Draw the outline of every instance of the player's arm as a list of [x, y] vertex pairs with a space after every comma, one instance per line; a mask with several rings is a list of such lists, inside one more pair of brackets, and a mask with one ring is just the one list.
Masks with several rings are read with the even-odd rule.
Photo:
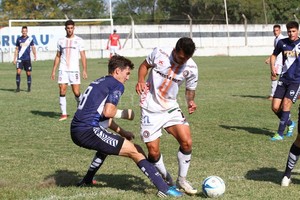
[[54, 80], [55, 80], [55, 75], [57, 67], [60, 61], [61, 54], [58, 50], [54, 59], [53, 69], [52, 70], [51, 79]]
[[17, 56], [19, 51], [19, 48], [16, 46], [14, 54], [13, 64], [16, 64], [17, 60]]
[[131, 140], [135, 138], [134, 134], [132, 132], [128, 131], [127, 131], [121, 127], [112, 119], [110, 119], [110, 121], [109, 128], [123, 137], [127, 138], [125, 139]]
[[107, 42], [107, 46], [106, 48], [108, 51], [109, 47], [109, 44], [111, 39], [110, 35], [109, 38]]
[[277, 56], [273, 54], [270, 56], [270, 64], [271, 74], [274, 76], [276, 76], [276, 70], [275, 66], [276, 58]]
[[148, 88], [146, 84], [145, 78], [146, 80], [146, 76], [148, 73], [148, 69], [151, 68], [151, 67], [145, 59], [142, 64], [140, 66], [138, 70], [138, 83], [136, 85], [136, 91], [138, 95], [140, 95], [144, 92], [142, 91], [146, 91]]
[[80, 51], [81, 60], [82, 64], [83, 72], [82, 71], [83, 77], [83, 79], [87, 79], [87, 61], [85, 51]]
[[186, 101], [188, 106], [188, 110], [189, 114], [190, 114], [194, 113], [197, 108], [197, 106], [194, 101], [195, 95], [195, 90], [192, 90], [186, 89], [185, 93]]
[[31, 46], [34, 57], [34, 61], [36, 61], [37, 60], [36, 49], [34, 45], [32, 46]]
[[105, 103], [102, 114], [107, 118], [111, 118], [110, 119], [109, 128], [111, 129], [122, 136], [123, 137], [128, 138], [126, 139], [130, 140], [134, 138], [134, 135], [130, 132], [127, 131], [123, 129], [116, 123], [111, 119], [112, 118], [116, 115], [117, 111], [117, 107], [114, 104], [110, 103]]

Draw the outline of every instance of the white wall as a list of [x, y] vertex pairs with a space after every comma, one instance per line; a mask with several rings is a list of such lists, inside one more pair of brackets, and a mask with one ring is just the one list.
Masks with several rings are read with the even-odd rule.
[[[192, 36], [197, 48], [194, 56], [216, 56], [220, 55], [233, 56], [241, 56], [270, 55], [273, 49], [273, 41], [274, 37], [272, 31], [273, 25], [247, 25], [247, 34], [244, 25], [212, 25], [192, 25]], [[179, 37], [190, 37], [190, 25], [137, 25], [133, 28], [127, 25], [125, 26], [116, 26], [114, 27], [121, 36], [121, 43], [124, 48], [119, 51], [119, 54], [129, 57], [146, 56], [155, 46], [169, 46], [174, 47]], [[76, 26], [75, 33], [85, 39], [86, 53], [88, 58], [107, 58], [110, 53], [106, 49], [107, 40], [111, 30], [110, 26]], [[43, 27], [28, 27], [28, 34], [33, 35], [36, 39], [38, 52], [37, 54], [38, 60], [50, 60], [54, 59], [57, 39], [65, 36], [65, 31], [63, 26], [53, 26]], [[11, 41], [21, 34], [21, 27], [13, 27], [9, 30], [8, 26], [0, 29], [0, 62], [11, 62], [14, 49], [15, 41]], [[132, 29], [138, 38], [129, 34]], [[285, 25], [282, 25], [283, 34], [285, 34]], [[50, 39], [45, 45], [45, 38]], [[230, 37], [226, 36], [228, 31]], [[44, 44], [40, 41], [44, 40]]]

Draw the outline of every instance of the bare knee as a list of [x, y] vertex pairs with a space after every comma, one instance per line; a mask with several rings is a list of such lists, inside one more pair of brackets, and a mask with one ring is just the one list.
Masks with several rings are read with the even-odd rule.
[[180, 147], [181, 151], [188, 153], [190, 153], [192, 150], [192, 139], [190, 138], [189, 140], [183, 141], [180, 142]]
[[160, 155], [160, 150], [158, 146], [151, 143], [147, 143], [146, 146], [147, 144], [148, 151], [148, 155], [149, 159], [154, 160], [154, 161], [159, 159]]

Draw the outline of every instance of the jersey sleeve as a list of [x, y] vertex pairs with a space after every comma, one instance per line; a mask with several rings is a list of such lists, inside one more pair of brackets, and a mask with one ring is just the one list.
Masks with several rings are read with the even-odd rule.
[[79, 50], [80, 52], [85, 50], [84, 44], [84, 40], [82, 39], [80, 39], [79, 42]]
[[32, 37], [30, 37], [31, 42], [30, 40], [30, 46], [34, 46], [34, 41]]
[[157, 46], [156, 48], [154, 48], [152, 52], [148, 55], [146, 59], [147, 63], [151, 66], [152, 66], [156, 65], [154, 63], [158, 50]]
[[188, 70], [185, 72], [183, 73], [186, 73], [186, 89], [191, 90], [196, 90], [196, 89], [198, 82], [198, 69], [196, 63], [192, 64], [189, 64], [188, 66]]
[[111, 90], [110, 91], [107, 98], [106, 103], [111, 103], [115, 105], [116, 107], [117, 105], [118, 104], [122, 94], [123, 94], [124, 90], [124, 85], [120, 83], [120, 84]]

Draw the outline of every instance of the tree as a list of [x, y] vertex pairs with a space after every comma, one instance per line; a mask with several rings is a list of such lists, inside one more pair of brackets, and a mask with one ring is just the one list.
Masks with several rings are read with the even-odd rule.
[[78, 18], [79, 19], [88, 19], [103, 18], [108, 16], [107, 10], [107, 6], [105, 6], [104, 0], [97, 0], [99, 1], [91, 0], [53, 0], [49, 1], [41, 0], [30, 0], [32, 1], [24, 0], [1, 0], [1, 9], [3, 14], [1, 19], [2, 23], [1, 24], [7, 25], [7, 21], [10, 19], [64, 19], [66, 14], [70, 19]]

